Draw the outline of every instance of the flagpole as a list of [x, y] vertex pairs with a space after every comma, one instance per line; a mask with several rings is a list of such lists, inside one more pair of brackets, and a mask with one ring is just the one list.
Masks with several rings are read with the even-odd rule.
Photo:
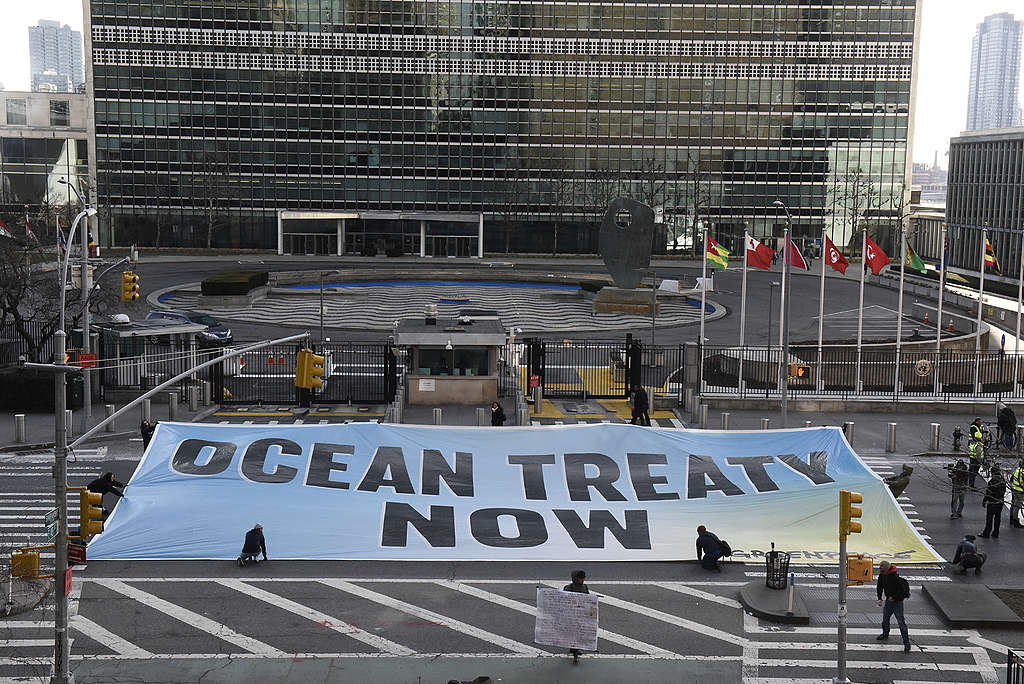
[[1014, 364], [1013, 385], [1015, 391], [1018, 380], [1019, 362], [1020, 356], [1021, 314], [1022, 303], [1024, 303], [1024, 230], [1022, 230], [1021, 251], [1019, 258], [1020, 262], [1018, 280], [1017, 315], [1016, 320], [1014, 350]]
[[898, 312], [897, 329], [895, 351], [894, 398], [899, 394], [899, 386], [901, 355], [901, 346], [903, 319], [904, 280], [906, 260], [908, 255], [906, 226], [901, 224], [901, 254], [902, 256], [900, 270], [898, 302]]
[[822, 268], [820, 283], [818, 327], [817, 359], [816, 382], [816, 389], [819, 393], [823, 391], [823, 385], [822, 370], [823, 364], [822, 360], [823, 348], [823, 326], [825, 283], [825, 271], [828, 259], [825, 254], [826, 236], [827, 229], [824, 225], [822, 229], [821, 250], [820, 257]]
[[975, 335], [975, 360], [974, 391], [976, 395], [979, 391], [980, 369], [980, 353], [981, 349], [980, 334], [980, 327], [982, 322], [984, 291], [985, 277], [985, 263], [987, 251], [987, 228], [982, 228], [981, 253], [981, 267], [978, 297], [978, 304]]
[[941, 255], [939, 279], [938, 306], [937, 313], [936, 354], [933, 368], [934, 376], [934, 388], [935, 394], [938, 394], [941, 388], [941, 384], [939, 376], [939, 366], [941, 358], [941, 342], [945, 279], [946, 261], [946, 238], [947, 228], [944, 222], [941, 229]]
[[747, 293], [747, 273], [748, 269], [747, 258], [749, 236], [749, 232], [745, 229], [744, 233], [743, 250], [741, 300], [740, 326], [739, 339], [739, 371], [737, 385], [737, 391], [742, 395], [743, 389], [745, 346], [745, 316]]
[[706, 299], [707, 277], [707, 263], [708, 231], [706, 227], [702, 232], [703, 236], [702, 280], [701, 289], [701, 304], [700, 329], [698, 343], [701, 356], [701, 364], [703, 367], [703, 350], [705, 334], [705, 319]]
[[791, 284], [791, 260], [792, 248], [791, 244], [792, 224], [790, 213], [787, 206], [785, 207], [787, 220], [786, 237], [786, 258], [784, 263], [783, 292], [783, 304], [780, 321], [784, 331], [782, 345], [782, 381], [781, 414], [782, 427], [786, 428], [788, 424], [788, 399], [789, 389], [788, 385], [789, 375], [789, 292]]
[[861, 367], [862, 345], [863, 313], [865, 278], [865, 273], [867, 265], [866, 251], [867, 251], [867, 230], [866, 226], [862, 228], [862, 248], [861, 257], [862, 265], [860, 278], [858, 316], [856, 355], [855, 384], [855, 392], [861, 392]]
[[[780, 294], [779, 337], [779, 357], [777, 383], [777, 388], [780, 393], [780, 412], [781, 408], [782, 394], [788, 382], [788, 368], [783, 353], [784, 340], [785, 306], [787, 294], [787, 265], [789, 258], [789, 234], [787, 227], [784, 237], [783, 260]], [[786, 427], [784, 417], [782, 427]]]

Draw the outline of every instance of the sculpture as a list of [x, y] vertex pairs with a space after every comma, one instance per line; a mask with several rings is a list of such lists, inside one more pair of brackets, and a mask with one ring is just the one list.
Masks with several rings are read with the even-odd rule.
[[650, 263], [654, 230], [654, 213], [652, 209], [641, 202], [625, 197], [618, 197], [610, 203], [602, 223], [599, 238], [599, 251], [616, 286], [626, 289], [634, 289], [639, 286]]

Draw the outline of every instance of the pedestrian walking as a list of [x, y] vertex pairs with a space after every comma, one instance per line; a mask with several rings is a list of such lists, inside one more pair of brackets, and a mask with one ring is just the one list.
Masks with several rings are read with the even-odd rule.
[[506, 419], [506, 417], [502, 407], [498, 402], [492, 402], [491, 407], [491, 426], [502, 426]]
[[261, 551], [264, 561], [268, 560], [265, 539], [262, 524], [256, 523], [253, 528], [246, 533], [244, 540], [242, 552], [236, 562], [241, 567], [246, 565], [250, 559], [255, 563], [259, 562], [257, 557]]
[[701, 566], [705, 569], [717, 572], [721, 572], [721, 568], [719, 563], [719, 559], [727, 555], [728, 545], [712, 532], [708, 531], [704, 525], [697, 526], [696, 554], [697, 560], [701, 562]]
[[965, 497], [968, 481], [968, 472], [966, 463], [962, 459], [958, 459], [954, 465], [948, 469], [948, 474], [951, 480], [952, 486], [951, 512], [950, 519], [958, 519], [962, 517], [962, 511], [964, 507]]
[[1011, 494], [1010, 522], [1011, 528], [1018, 528], [1022, 527], [1020, 520], [1021, 507], [1024, 502], [1024, 460], [1019, 462], [1017, 467], [1010, 478], [1009, 483]]
[[977, 476], [984, 459], [984, 455], [983, 434], [981, 429], [982, 421], [980, 417], [974, 420], [969, 427], [968, 447], [970, 464], [969, 467], [969, 486], [972, 490], [975, 489]]
[[958, 568], [959, 574], [966, 574], [968, 569], [975, 568], [975, 574], [980, 574], [981, 568], [987, 560], [987, 554], [978, 550], [975, 541], [975, 536], [968, 534], [964, 538], [959, 544], [956, 550], [954, 558], [952, 562], [954, 568]]
[[898, 574], [897, 567], [885, 559], [879, 563], [879, 576], [877, 581], [876, 590], [879, 606], [883, 606], [882, 621], [882, 633], [875, 638], [880, 641], [887, 640], [889, 636], [891, 619], [895, 615], [899, 627], [904, 646], [904, 652], [910, 652], [911, 646], [904, 614], [903, 602], [910, 596], [909, 582]]
[[156, 424], [144, 419], [143, 419], [140, 425], [140, 432], [144, 446], [144, 450], [147, 449], [155, 430]]
[[649, 414], [649, 398], [645, 389], [640, 384], [634, 384], [632, 388], [632, 399], [633, 403], [631, 424], [647, 426], [651, 425]]
[[984, 530], [979, 536], [983, 538], [998, 538], [1001, 516], [1006, 489], [1006, 482], [1003, 475], [997, 466], [993, 466], [982, 502], [986, 510], [986, 521]]
[[[576, 570], [571, 573], [571, 583], [563, 587], [563, 591], [590, 594], [589, 589], [584, 582], [586, 575], [585, 571], [581, 570]], [[573, 663], [577, 664], [582, 651], [580, 649], [572, 648], [569, 653], [573, 656]]]
[[888, 476], [883, 479], [889, 488], [894, 498], [901, 496], [909, 484], [913, 470], [911, 466], [904, 464], [899, 475]]

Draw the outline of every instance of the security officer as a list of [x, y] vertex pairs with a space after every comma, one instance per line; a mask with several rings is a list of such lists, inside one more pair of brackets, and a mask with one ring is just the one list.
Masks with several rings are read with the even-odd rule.
[[1019, 516], [1024, 499], [1024, 460], [1022, 460], [1008, 481], [1011, 491], [1011, 498], [1010, 523], [1011, 527], [1018, 528], [1022, 527]]
[[974, 420], [969, 427], [969, 442], [968, 446], [969, 456], [969, 471], [970, 475], [969, 484], [970, 489], [974, 489], [977, 475], [983, 462], [984, 456], [983, 434], [981, 427], [982, 421], [980, 417]]

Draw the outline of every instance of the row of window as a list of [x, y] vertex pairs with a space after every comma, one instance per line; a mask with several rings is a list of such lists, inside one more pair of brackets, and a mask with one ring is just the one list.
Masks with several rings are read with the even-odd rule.
[[[28, 113], [27, 100], [23, 98], [6, 98], [6, 124], [11, 125], [28, 125]], [[53, 127], [70, 127], [70, 105], [68, 100], [49, 100], [49, 125]]]

